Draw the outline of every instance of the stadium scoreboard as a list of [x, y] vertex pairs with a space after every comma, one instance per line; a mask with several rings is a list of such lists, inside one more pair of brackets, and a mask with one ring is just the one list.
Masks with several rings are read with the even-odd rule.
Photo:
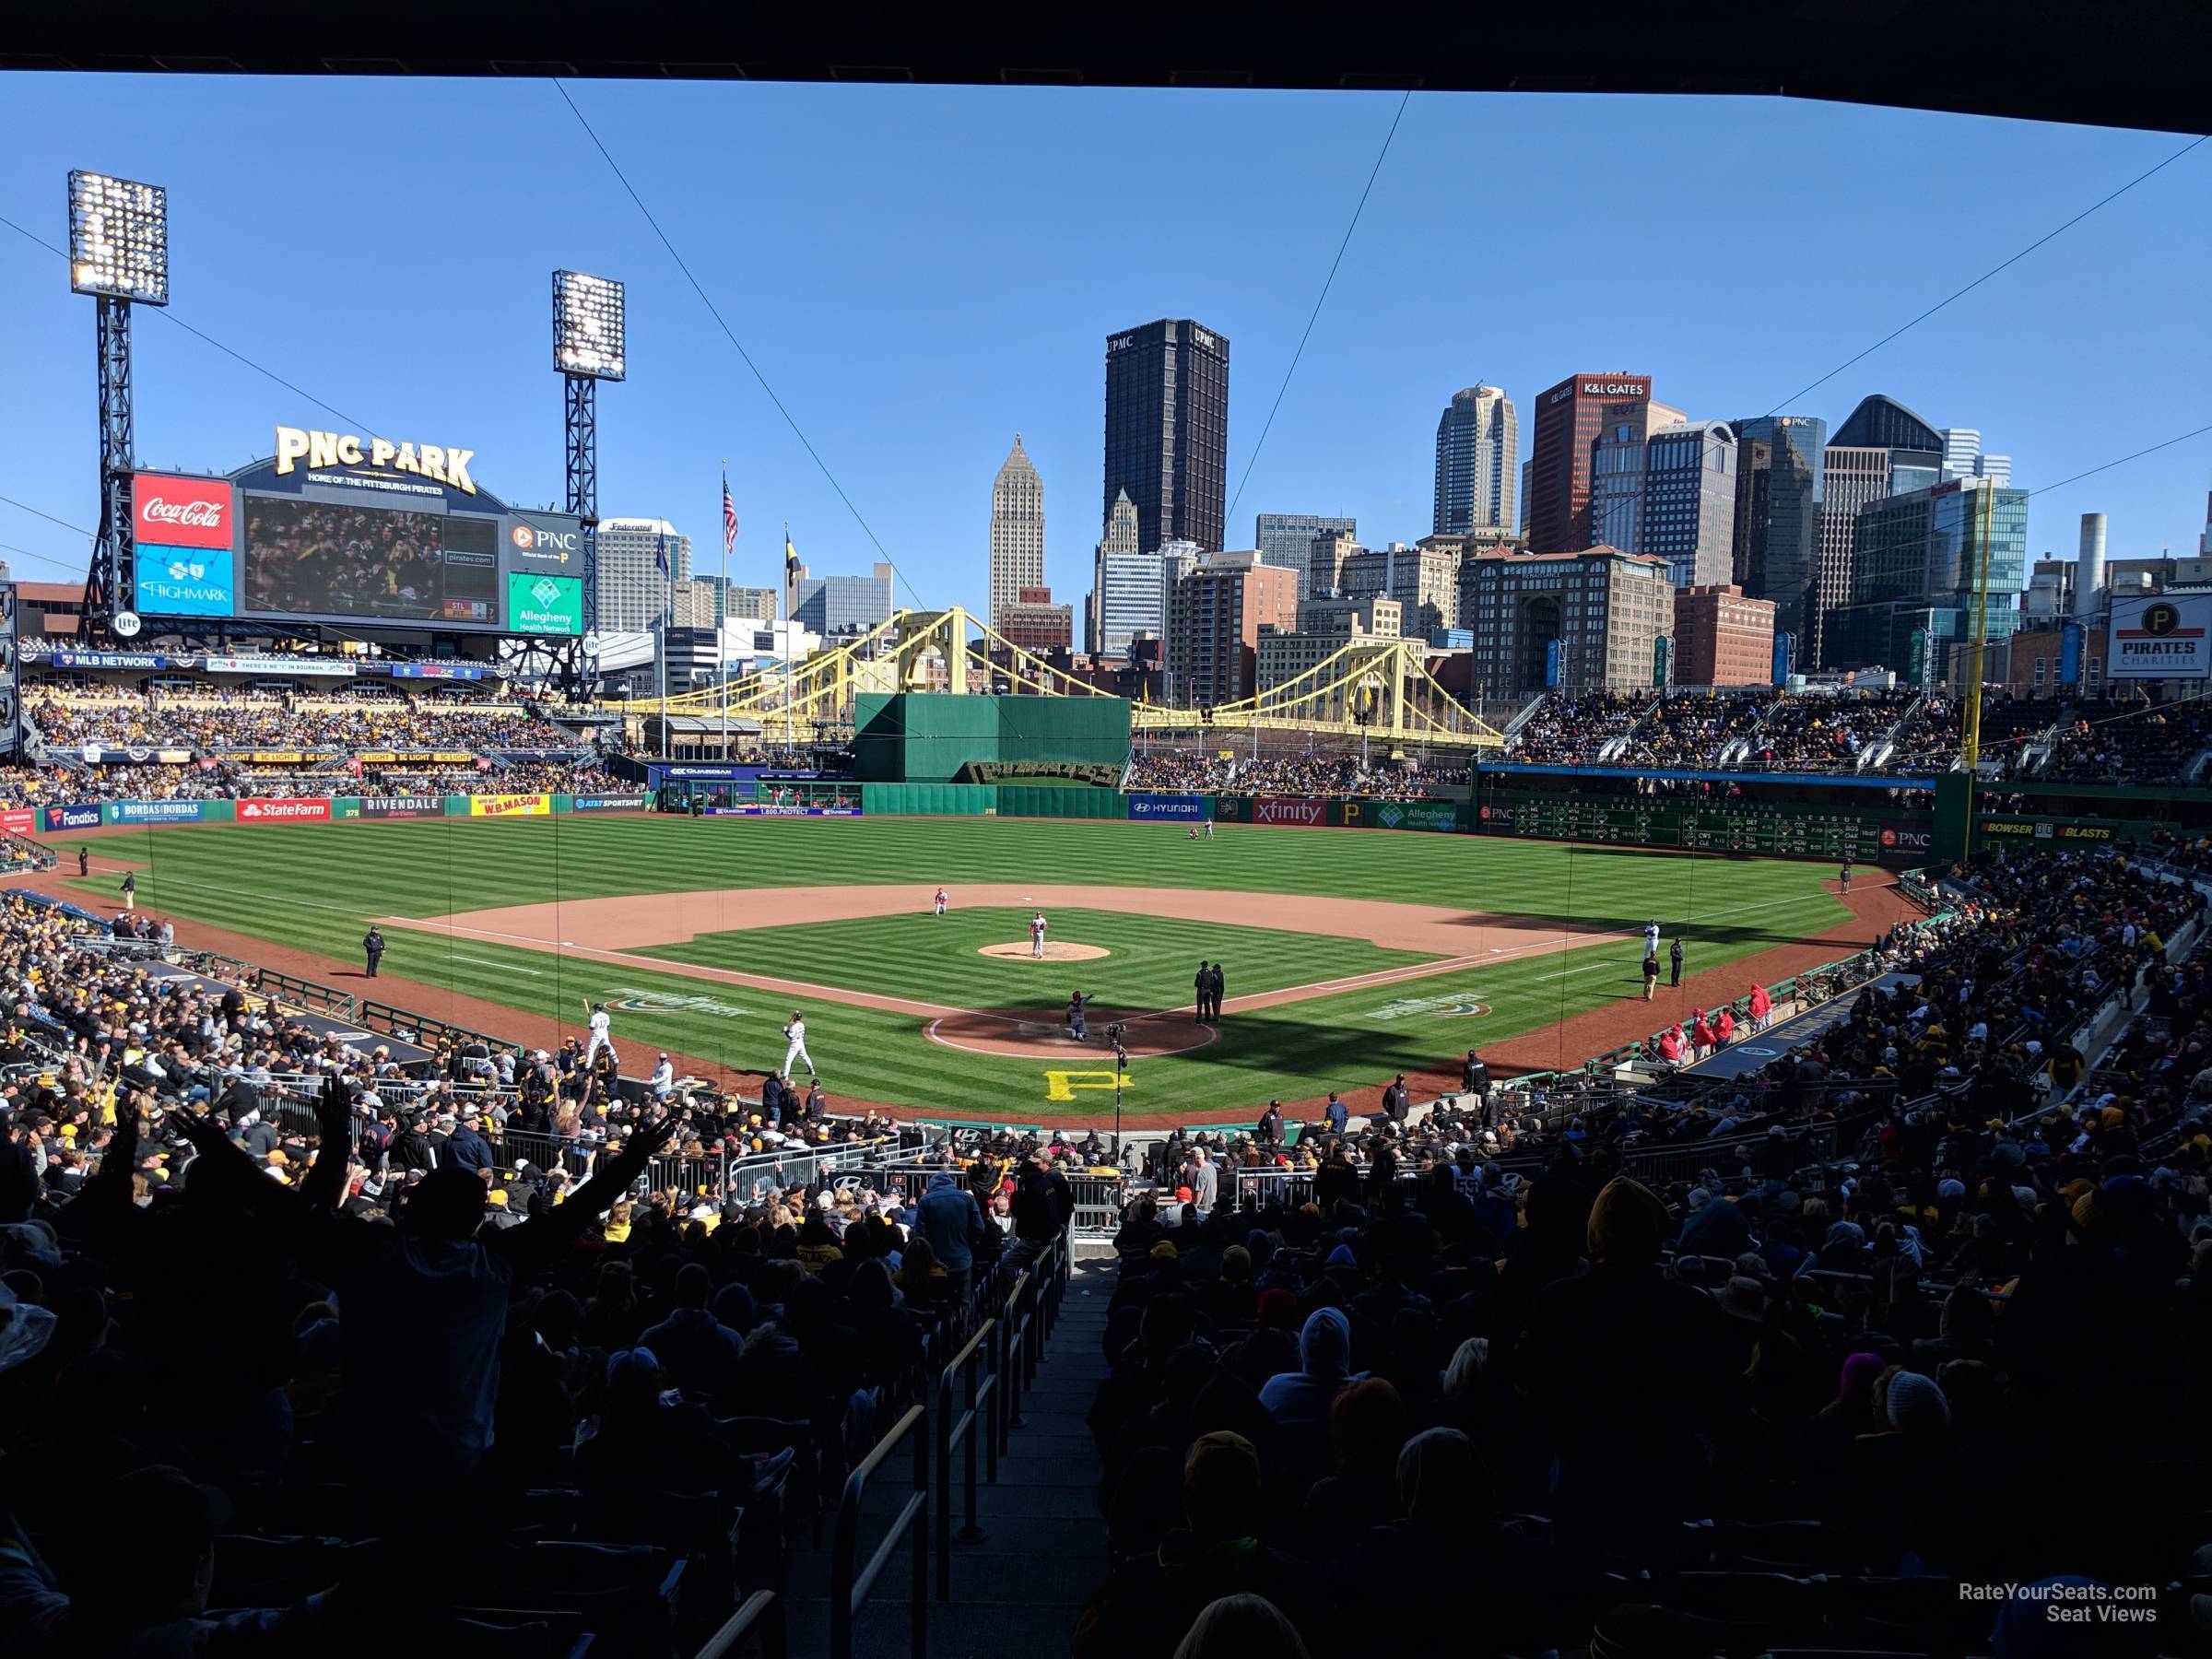
[[1618, 800], [1562, 795], [1512, 795], [1480, 807], [1477, 821], [1481, 832], [1549, 840], [1835, 861], [1911, 863], [1925, 858], [1929, 841], [1924, 818], [1890, 811], [1860, 813], [1823, 806], [1736, 803], [1707, 805], [1645, 797]]
[[463, 446], [277, 427], [271, 458], [223, 477], [141, 471], [133, 477], [135, 564], [125, 589], [138, 616], [165, 624], [233, 621], [535, 637], [582, 635], [585, 540], [582, 520], [567, 513], [514, 510], [483, 489], [470, 470], [477, 452]]

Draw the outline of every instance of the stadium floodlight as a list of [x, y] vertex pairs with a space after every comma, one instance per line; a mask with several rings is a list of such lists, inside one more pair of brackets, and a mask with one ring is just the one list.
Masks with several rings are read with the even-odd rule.
[[625, 289], [621, 282], [571, 271], [558, 270], [553, 273], [555, 366], [562, 374], [618, 382], [625, 378]]
[[72, 287], [76, 292], [164, 307], [169, 301], [169, 263], [166, 189], [77, 169], [68, 174]]

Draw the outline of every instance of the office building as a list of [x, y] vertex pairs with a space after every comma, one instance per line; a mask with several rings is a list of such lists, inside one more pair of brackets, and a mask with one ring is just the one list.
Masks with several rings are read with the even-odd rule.
[[1007, 643], [1040, 658], [1073, 648], [1073, 605], [1053, 603], [1050, 587], [1033, 586], [1020, 589], [1013, 600], [1003, 608], [994, 629]]
[[1299, 603], [1296, 573], [1261, 563], [1256, 550], [1211, 554], [1174, 583], [1170, 594], [1166, 646], [1167, 698], [1177, 707], [1209, 707], [1251, 696], [1257, 687], [1257, 649], [1263, 628], [1281, 634], [1295, 632]]
[[1576, 374], [1540, 394], [1536, 402], [1531, 455], [1524, 482], [1529, 547], [1538, 552], [1578, 551], [1592, 546], [1591, 494], [1595, 446], [1607, 429], [1631, 424], [1640, 437], [1648, 435], [1651, 401], [1651, 378], [1622, 373]]
[[1348, 529], [1321, 533], [1310, 545], [1304, 582], [1301, 585], [1301, 597], [1317, 596], [1342, 592], [1345, 584], [1345, 571], [1349, 560], [1365, 551]]
[[1848, 601], [1858, 514], [1872, 501], [1928, 488], [1942, 481], [1947, 436], [1892, 398], [1877, 394], [1865, 398], [1830, 436], [1823, 456], [1823, 486], [1818, 558], [1820, 590], [1831, 607]]
[[1137, 512], [1139, 551], [1154, 551], [1171, 539], [1188, 539], [1206, 551], [1221, 549], [1225, 534], [1229, 342], [1224, 336], [1189, 319], [1159, 321], [1111, 336], [1107, 342], [1102, 522], [1110, 515], [1118, 492], [1126, 490]]
[[1312, 546], [1317, 538], [1343, 534], [1357, 538], [1356, 520], [1347, 517], [1329, 517], [1309, 514], [1260, 513], [1256, 518], [1255, 545], [1265, 563], [1300, 571], [1301, 595], [1312, 591], [1305, 580]]
[[1402, 608], [1396, 600], [1375, 594], [1359, 597], [1325, 596], [1301, 601], [1298, 606], [1296, 624], [1299, 633], [1320, 635], [1395, 637], [1402, 636]]
[[1459, 577], [1461, 626], [1472, 634], [1471, 682], [1479, 697], [1528, 695], [1547, 688], [1556, 655], [1556, 688], [1571, 694], [1648, 688], [1653, 684], [1656, 640], [1674, 632], [1676, 594], [1665, 560], [1603, 547], [1576, 553], [1524, 555], [1479, 551], [1464, 562]]
[[1017, 603], [1019, 591], [1044, 585], [1045, 541], [1044, 495], [1042, 482], [1018, 433], [1011, 452], [994, 478], [989, 532], [990, 626], [1002, 632], [1001, 614], [1005, 606]]
[[724, 618], [733, 621], [754, 621], [772, 623], [780, 618], [780, 596], [777, 589], [731, 584], [724, 593]]
[[719, 627], [720, 619], [716, 613], [719, 594], [712, 582], [693, 579], [676, 582], [673, 588], [669, 616], [670, 625], [682, 629], [712, 630]]
[[1731, 583], [1695, 586], [1676, 594], [1674, 682], [1683, 686], [1729, 686], [1771, 684], [1775, 606], [1771, 602], [1748, 596]]
[[2010, 486], [2011, 458], [2006, 455], [1985, 453], [1979, 429], [1953, 428], [1941, 430], [1940, 482], [1971, 477], [1986, 479], [2001, 488]]
[[1644, 445], [1642, 500], [1639, 540], [1628, 549], [1666, 559], [1677, 589], [1726, 585], [1732, 581], [1737, 453], [1736, 438], [1724, 421], [1696, 421], [1654, 429]]
[[1342, 561], [1338, 589], [1347, 597], [1386, 596], [1398, 602], [1406, 634], [1422, 635], [1458, 625], [1458, 557], [1444, 548], [1418, 548], [1394, 542], [1384, 548], [1361, 550]]
[[1821, 618], [1845, 595], [1843, 586], [1823, 582], [1819, 560], [1820, 516], [1827, 430], [1825, 420], [1814, 417], [1770, 416], [1730, 423], [1738, 441], [1739, 485], [1748, 461], [1743, 447], [1747, 440], [1763, 446], [1752, 453], [1764, 476], [1739, 488], [1737, 501], [1753, 514], [1747, 523], [1740, 515], [1735, 528], [1735, 544], [1747, 551], [1736, 576], [1748, 594], [1775, 602], [1775, 629], [1796, 637], [1793, 661], [1803, 665], [1821, 663]]
[[1396, 602], [1378, 597], [1361, 601], [1325, 599], [1306, 602], [1299, 606], [1298, 632], [1262, 631], [1256, 642], [1257, 688], [1269, 691], [1311, 675], [1315, 677], [1299, 690], [1309, 691], [1338, 677], [1344, 663], [1321, 675], [1313, 672], [1347, 647], [1367, 641], [1394, 641], [1400, 638]]
[[1971, 638], [1986, 528], [1987, 558], [1985, 627], [1987, 638], [2003, 639], [2014, 629], [2017, 602], [2026, 578], [2026, 493], [1971, 477], [1871, 502], [1858, 513], [1849, 605], [1833, 614], [1831, 659], [1837, 667], [1900, 666], [1910, 661], [1912, 630], [1924, 628], [1929, 634], [1927, 662], [1942, 664], [1950, 645]]
[[1829, 437], [1830, 446], [1883, 450], [1889, 455], [1888, 495], [1906, 494], [1941, 483], [1945, 436], [1912, 410], [1887, 395], [1876, 394], [1865, 398]]
[[1521, 467], [1517, 532], [1522, 543], [1525, 547], [1529, 531], [1531, 488], [1534, 463], [1524, 461]]
[[[671, 605], [672, 584], [691, 579], [691, 542], [663, 518], [611, 517], [601, 520], [597, 531], [598, 594], [596, 629], [603, 632], [644, 632], [660, 626]], [[666, 575], [660, 571], [655, 555], [665, 548], [669, 566]]]
[[1147, 633], [1158, 635], [1164, 627], [1164, 593], [1159, 556], [1138, 553], [1135, 509], [1124, 490], [1118, 493], [1108, 518], [1106, 534], [1094, 547], [1092, 583], [1085, 603], [1083, 638], [1085, 651], [1093, 656], [1125, 654], [1130, 639]]
[[1479, 384], [1455, 393], [1440, 419], [1435, 444], [1433, 531], [1440, 534], [1465, 534], [1480, 529], [1502, 529], [1517, 525], [1519, 441], [1517, 408], [1500, 388]]
[[892, 613], [892, 565], [877, 562], [868, 576], [832, 576], [815, 578], [803, 566], [796, 582], [794, 618], [802, 629], [828, 637], [865, 632], [888, 620]]

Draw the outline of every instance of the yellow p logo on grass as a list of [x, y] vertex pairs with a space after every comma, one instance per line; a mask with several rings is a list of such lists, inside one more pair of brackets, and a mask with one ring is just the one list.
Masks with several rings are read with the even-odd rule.
[[[1044, 1074], [1048, 1082], [1047, 1100], [1054, 1102], [1073, 1102], [1077, 1090], [1113, 1090], [1117, 1073], [1112, 1070], [1047, 1070]], [[1124, 1077], [1123, 1088], [1131, 1087]]]

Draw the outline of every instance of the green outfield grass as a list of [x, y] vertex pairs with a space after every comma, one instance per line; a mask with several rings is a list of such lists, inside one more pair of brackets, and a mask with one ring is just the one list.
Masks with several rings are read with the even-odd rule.
[[[1650, 917], [1686, 938], [1694, 972], [1819, 931], [1847, 913], [1821, 887], [1826, 866], [1470, 837], [1223, 827], [1210, 843], [1167, 826], [1010, 819], [700, 820], [653, 817], [171, 828], [86, 841], [99, 856], [136, 862], [143, 905], [354, 964], [367, 919], [629, 893], [811, 885], [891, 884], [915, 890], [914, 916], [771, 931], [838, 944], [844, 965], [815, 969], [808, 947], [743, 960], [768, 933], [708, 935], [681, 949], [743, 970], [982, 1008], [1007, 1006], [1028, 967], [924, 948], [909, 971], [886, 952], [937, 923], [922, 912], [935, 886], [1023, 879], [1394, 900], [1535, 917], [1583, 931], [1635, 931]], [[950, 1115], [1038, 1122], [1106, 1099], [1074, 1078], [1075, 1105], [1051, 1102], [1040, 1064], [955, 1053], [926, 1041], [919, 1018], [653, 971], [392, 929], [384, 973], [572, 1022], [585, 998], [614, 1002], [618, 1040], [751, 1069], [775, 1064], [793, 1004], [805, 1010], [811, 1051], [832, 1095], [911, 1104]], [[1157, 1118], [1360, 1087], [1636, 993], [1637, 946], [1614, 943], [1237, 1015], [1211, 1048], [1134, 1064], [1127, 1102], [1131, 1112]], [[1118, 915], [1105, 962], [1077, 965], [1087, 991], [1128, 972], [1132, 1005], [1186, 1003], [1198, 957], [1230, 960], [1232, 994], [1384, 967], [1410, 954], [1270, 929], [1200, 929], [1215, 945], [1176, 937], [1155, 963], [1142, 950], [1150, 931], [1189, 926]], [[119, 877], [67, 877], [54, 884], [97, 908], [113, 909]], [[1053, 1006], [1074, 987], [1052, 969], [1052, 995], [1011, 1006]], [[1054, 913], [1056, 936], [1083, 938], [1065, 912]], [[989, 919], [954, 911], [956, 929]], [[1330, 971], [1303, 971], [1300, 949]]]
[[1026, 942], [1030, 911], [1018, 908], [955, 909], [943, 918], [920, 913], [702, 935], [686, 944], [657, 947], [645, 953], [668, 959], [984, 1009], [1037, 1009], [1063, 1006], [1075, 990], [1091, 998], [1101, 1018], [1107, 1009], [1154, 1011], [1191, 1004], [1199, 961], [1221, 961], [1233, 975], [1233, 994], [1242, 994], [1377, 972], [1438, 959], [1424, 953], [1380, 947], [1365, 941], [1108, 912], [1055, 908], [1050, 920], [1053, 941], [1096, 946], [1112, 953], [1104, 959], [1061, 963], [983, 957], [982, 946]]

